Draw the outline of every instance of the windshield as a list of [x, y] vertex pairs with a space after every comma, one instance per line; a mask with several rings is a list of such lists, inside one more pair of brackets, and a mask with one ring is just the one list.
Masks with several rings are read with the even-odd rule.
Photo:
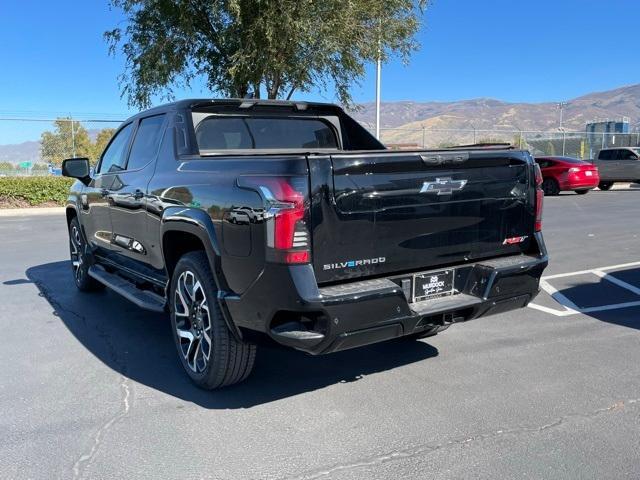
[[211, 151], [245, 149], [338, 149], [338, 142], [335, 131], [328, 121], [314, 117], [269, 117], [229, 116], [211, 115], [195, 112], [193, 116], [197, 143], [200, 151]]

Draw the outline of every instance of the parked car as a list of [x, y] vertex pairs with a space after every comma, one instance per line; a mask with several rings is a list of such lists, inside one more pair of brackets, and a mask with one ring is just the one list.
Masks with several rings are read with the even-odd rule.
[[593, 163], [597, 166], [600, 173], [600, 179], [599, 188], [602, 190], [610, 190], [615, 182], [640, 182], [640, 147], [619, 147], [617, 148], [608, 148], [600, 150]]
[[324, 354], [403, 336], [429, 337], [455, 323], [524, 307], [535, 297], [548, 259], [541, 231], [542, 176], [529, 152], [498, 148], [425, 151], [389, 151], [337, 105], [259, 100], [184, 100], [143, 112], [124, 122], [108, 144], [93, 175], [87, 159], [67, 159], [62, 166], [64, 175], [78, 179], [71, 188], [66, 213], [75, 286], [83, 292], [106, 286], [141, 307], [158, 312], [169, 311], [174, 341], [184, 370], [198, 386], [211, 389], [245, 380], [254, 366], [257, 341], [264, 338], [313, 354]]
[[543, 177], [542, 189], [546, 195], [558, 195], [560, 191], [574, 191], [578, 194], [586, 194], [590, 190], [598, 186], [600, 179], [598, 169], [593, 164], [577, 159], [570, 157], [561, 157], [550, 156], [546, 157], [536, 157], [536, 161], [541, 169]]

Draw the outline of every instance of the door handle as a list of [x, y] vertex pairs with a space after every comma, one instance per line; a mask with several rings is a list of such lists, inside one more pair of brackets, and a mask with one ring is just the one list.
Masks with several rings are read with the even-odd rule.
[[134, 199], [138, 200], [144, 197], [144, 191], [143, 193], [140, 189], [136, 189], [133, 195], [134, 197]]

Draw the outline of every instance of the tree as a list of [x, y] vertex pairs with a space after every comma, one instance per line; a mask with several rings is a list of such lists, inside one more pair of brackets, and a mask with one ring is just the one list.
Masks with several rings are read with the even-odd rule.
[[93, 144], [93, 151], [91, 159], [95, 162], [97, 161], [109, 142], [114, 133], [115, 133], [116, 129], [112, 128], [106, 128], [99, 131]]
[[4, 162], [0, 162], [0, 171], [3, 171], [14, 170], [15, 168], [14, 164], [11, 163], [6, 161], [2, 161]]
[[74, 156], [91, 158], [93, 154], [92, 143], [86, 130], [79, 122], [73, 121], [69, 118], [57, 118], [54, 123], [54, 132], [46, 131], [41, 134], [41, 158], [46, 162], [54, 165], [59, 166], [63, 160]]
[[209, 89], [232, 97], [244, 97], [250, 94], [259, 99], [263, 93], [269, 98], [290, 98], [295, 91], [309, 91], [313, 86], [325, 90], [332, 84], [339, 100], [347, 106], [351, 101], [349, 87], [363, 77], [366, 63], [396, 55], [406, 62], [417, 46], [414, 36], [420, 26], [420, 17], [429, 0], [280, 0], [109, 0], [113, 6], [122, 9], [127, 19], [127, 25], [105, 32], [111, 55], [121, 50], [125, 59], [125, 70], [120, 78], [122, 93], [132, 107], [148, 107], [153, 96], [172, 99], [172, 85], [188, 86], [196, 78], [204, 78]]
[[60, 166], [61, 162], [66, 158], [77, 157], [88, 157], [93, 165], [100, 156], [115, 131], [113, 128], [107, 128], [100, 130], [97, 134], [95, 141], [92, 141], [86, 129], [79, 122], [66, 118], [57, 118], [54, 123], [54, 132], [46, 131], [41, 134], [41, 157], [44, 162], [50, 163], [56, 166]]

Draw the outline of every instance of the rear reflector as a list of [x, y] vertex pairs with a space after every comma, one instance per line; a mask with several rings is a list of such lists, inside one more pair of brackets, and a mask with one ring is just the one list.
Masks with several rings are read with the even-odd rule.
[[309, 263], [310, 259], [310, 255], [309, 251], [293, 251], [287, 252], [284, 256], [284, 263], [293, 264], [305, 263]]

